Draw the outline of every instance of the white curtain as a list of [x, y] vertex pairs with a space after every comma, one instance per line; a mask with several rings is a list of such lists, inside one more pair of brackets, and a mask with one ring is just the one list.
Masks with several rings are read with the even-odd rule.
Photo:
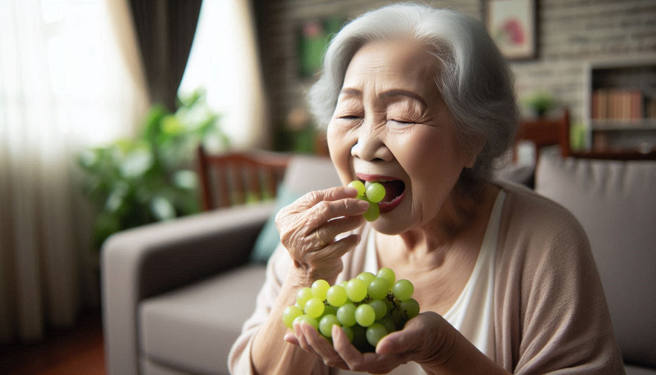
[[0, 343], [16, 340], [33, 341], [41, 338], [45, 326], [69, 326], [74, 323], [81, 306], [97, 303], [97, 255], [92, 251], [90, 238], [91, 218], [89, 207], [81, 193], [81, 173], [75, 165], [75, 155], [84, 148], [131, 136], [148, 106], [148, 99], [139, 64], [135, 59], [136, 45], [125, 0], [1, 0], [0, 5]]
[[[187, 66], [178, 92], [183, 95], [201, 87], [206, 88], [208, 105], [221, 114], [221, 126], [231, 140], [231, 147], [240, 149], [269, 146], [270, 138], [267, 109], [257, 44], [254, 16], [248, 0], [204, 0], [202, 6], [195, 36]], [[221, 151], [216, 148], [212, 151]]]

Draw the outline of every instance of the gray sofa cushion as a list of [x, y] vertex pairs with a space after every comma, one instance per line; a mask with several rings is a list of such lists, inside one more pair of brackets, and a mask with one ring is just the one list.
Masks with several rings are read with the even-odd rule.
[[[139, 307], [139, 325], [140, 351], [150, 361], [164, 368], [169, 367], [177, 371], [199, 374], [228, 374], [227, 362], [228, 354], [232, 345], [239, 335], [243, 324], [255, 309], [255, 298], [265, 280], [265, 265], [249, 265], [159, 296], [144, 300]], [[151, 370], [156, 366], [148, 366]]]
[[656, 162], [629, 162], [590, 160], [568, 158], [562, 159], [555, 149], [542, 153], [536, 173], [536, 191], [541, 194], [559, 203], [571, 211], [580, 222], [587, 233], [604, 288], [614, 327], [617, 341], [626, 362], [656, 368]]
[[143, 375], [190, 375], [190, 373], [186, 372], [179, 371], [166, 366], [161, 365], [149, 359], [142, 356], [140, 359], [140, 374]]
[[656, 375], [656, 369], [649, 369], [645, 368], [626, 365], [625, 367], [625, 371], [626, 375]]
[[330, 158], [304, 155], [298, 155], [291, 159], [290, 163], [286, 170], [285, 176], [283, 181], [279, 188], [278, 195], [274, 211], [265, 224], [263, 230], [259, 235], [252, 254], [251, 255], [251, 261], [257, 262], [266, 263], [275, 250], [280, 240], [279, 234], [275, 224], [275, 217], [279, 210], [293, 202], [305, 194], [310, 191], [319, 190], [341, 185], [340, 181], [334, 166]]
[[290, 189], [300, 194], [304, 194], [311, 191], [325, 189], [332, 187], [341, 185], [337, 172], [330, 158], [323, 157], [296, 155], [290, 162], [285, 174], [283, 182]]

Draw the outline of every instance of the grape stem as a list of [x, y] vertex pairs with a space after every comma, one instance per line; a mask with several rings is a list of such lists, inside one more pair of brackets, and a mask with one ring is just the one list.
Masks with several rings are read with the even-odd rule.
[[402, 312], [405, 318], [409, 320], [410, 319], [408, 314], [406, 310], [401, 309], [400, 305], [395, 298], [392, 292], [388, 292], [387, 299], [392, 303], [393, 307], [390, 313], [395, 310], [397, 309]]

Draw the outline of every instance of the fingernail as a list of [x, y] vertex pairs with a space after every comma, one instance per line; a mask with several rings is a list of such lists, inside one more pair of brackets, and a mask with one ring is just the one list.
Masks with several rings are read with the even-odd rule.
[[357, 207], [361, 210], [367, 210], [369, 207], [369, 203], [366, 201], [361, 201], [357, 202]]
[[386, 354], [392, 351], [392, 345], [390, 341], [388, 340], [381, 340], [381, 341], [376, 347], [376, 353], [379, 354]]
[[352, 187], [346, 187], [344, 190], [345, 193], [349, 195], [353, 195], [354, 196], [358, 194], [358, 190]]
[[336, 325], [333, 325], [332, 330], [332, 337], [335, 338], [338, 333], [336, 332], [341, 329]]

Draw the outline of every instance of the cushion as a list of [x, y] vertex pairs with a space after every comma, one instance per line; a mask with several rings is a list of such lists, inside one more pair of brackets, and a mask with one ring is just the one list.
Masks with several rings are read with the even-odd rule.
[[142, 301], [139, 306], [139, 338], [140, 352], [144, 354], [149, 363], [155, 363], [159, 367], [175, 369], [180, 372], [211, 374], [228, 374], [227, 360], [230, 349], [240, 334], [243, 324], [252, 314], [255, 308], [256, 297], [265, 280], [265, 266], [251, 264], [200, 282]]
[[626, 362], [656, 368], [656, 287], [656, 191], [656, 161], [638, 161], [626, 162], [562, 158], [555, 149], [541, 154], [536, 173], [536, 191], [562, 205], [572, 212], [586, 230], [603, 285], [611, 315], [617, 341]]
[[249, 259], [253, 262], [262, 263], [266, 263], [274, 251], [277, 245], [280, 241], [280, 237], [275, 222], [275, 217], [280, 210], [286, 206], [292, 203], [303, 195], [302, 193], [289, 188], [282, 182], [278, 188], [278, 193], [272, 215], [267, 220], [255, 243], [253, 251]]
[[258, 237], [253, 251], [251, 255], [251, 261], [259, 263], [266, 263], [275, 250], [280, 240], [279, 234], [275, 225], [275, 217], [280, 209], [292, 203], [305, 194], [311, 191], [326, 189], [332, 187], [342, 185], [332, 162], [329, 158], [325, 157], [299, 155], [294, 157], [287, 168], [284, 179], [279, 189], [274, 211], [265, 224], [262, 231]]
[[140, 357], [140, 374], [147, 375], [189, 375], [189, 373], [181, 372], [166, 366], [158, 364], [158, 363], [148, 359], [149, 358]]
[[625, 371], [626, 375], [656, 375], [656, 369], [651, 369], [639, 367], [637, 367], [629, 365], [625, 365]]

